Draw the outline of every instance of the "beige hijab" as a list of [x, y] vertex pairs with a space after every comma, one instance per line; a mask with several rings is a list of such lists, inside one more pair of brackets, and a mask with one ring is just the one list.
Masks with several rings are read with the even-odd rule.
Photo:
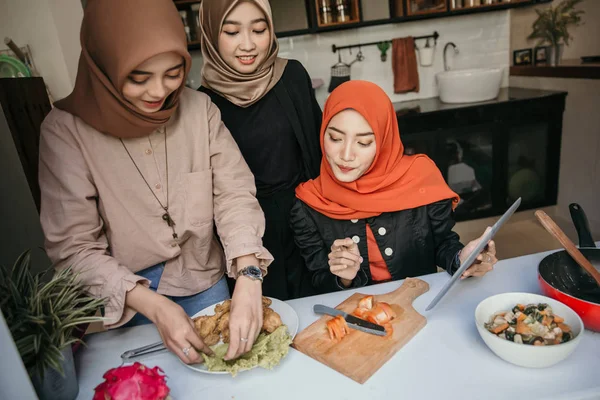
[[275, 35], [270, 4], [268, 0], [252, 0], [265, 14], [269, 27], [272, 43], [265, 60], [253, 74], [241, 74], [229, 66], [221, 57], [218, 51], [218, 41], [222, 26], [226, 17], [236, 5], [245, 0], [203, 0], [200, 8], [201, 34], [201, 45], [204, 61], [201, 84], [206, 87], [218, 93], [233, 103], [241, 107], [247, 107], [257, 102], [280, 80], [288, 60], [278, 57], [279, 46]]
[[128, 76], [136, 67], [154, 56], [167, 52], [175, 52], [181, 55], [185, 64], [185, 73], [184, 82], [191, 65], [191, 58], [188, 52], [184, 27], [173, 0], [88, 0], [81, 29], [81, 44], [82, 48], [74, 91], [67, 97], [55, 103], [56, 107], [77, 116], [100, 132], [120, 138], [130, 138], [146, 136], [167, 122], [178, 106], [178, 100], [184, 84], [169, 97], [161, 110], [154, 113], [143, 112], [128, 102], [122, 94], [122, 88]]

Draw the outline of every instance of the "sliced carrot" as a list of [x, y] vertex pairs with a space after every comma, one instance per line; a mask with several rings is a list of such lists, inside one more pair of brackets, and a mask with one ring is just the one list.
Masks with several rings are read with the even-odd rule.
[[517, 323], [516, 330], [517, 333], [523, 335], [528, 335], [532, 334], [532, 332], [530, 328], [522, 321], [518, 321]]
[[363, 309], [369, 310], [373, 308], [375, 303], [374, 298], [372, 295], [371, 295], [364, 297], [359, 300], [358, 308], [365, 308]]
[[517, 321], [524, 321], [527, 317], [527, 315], [523, 313], [522, 313], [518, 316]]
[[525, 307], [525, 305], [521, 304], [517, 304], [517, 307], [520, 311], [524, 311]]
[[557, 325], [562, 331], [563, 332], [571, 332], [571, 329], [569, 325], [562, 323], [558, 323]]
[[561, 316], [554, 315], [554, 323], [555, 321], [558, 325], [558, 323], [562, 323], [564, 322], [564, 318], [560, 317]]
[[491, 330], [494, 334], [498, 334], [502, 332], [508, 328], [510, 324], [506, 323], [505, 324], [499, 325], [495, 327], [495, 328]]
[[382, 302], [378, 302], [377, 305], [385, 312], [389, 319], [390, 320], [396, 318], [396, 314], [388, 303]]
[[551, 325], [553, 320], [551, 316], [546, 315], [543, 317], [542, 324], [546, 326], [550, 326]]

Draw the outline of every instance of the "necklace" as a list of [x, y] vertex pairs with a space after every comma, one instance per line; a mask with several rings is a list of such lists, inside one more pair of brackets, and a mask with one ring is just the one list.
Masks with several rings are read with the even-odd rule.
[[166, 162], [166, 205], [163, 204], [155, 193], [137, 165], [134, 160], [122, 139], [120, 141], [128, 155], [130, 159], [136, 168], [138, 172], [157, 201], [161, 207], [165, 212], [162, 216], [162, 218], [173, 231], [172, 235], [174, 239], [179, 238], [175, 230], [175, 223], [171, 217], [169, 210], [169, 183], [168, 162], [167, 139], [167, 134], [165, 126], [164, 135], [165, 158]]

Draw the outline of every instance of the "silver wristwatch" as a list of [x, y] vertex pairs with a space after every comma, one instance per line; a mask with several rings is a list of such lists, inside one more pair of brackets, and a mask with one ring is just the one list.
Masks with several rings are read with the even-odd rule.
[[263, 277], [262, 270], [259, 268], [255, 266], [248, 266], [239, 271], [238, 275], [241, 276], [245, 276], [253, 280], [258, 280], [262, 282], [263, 281]]

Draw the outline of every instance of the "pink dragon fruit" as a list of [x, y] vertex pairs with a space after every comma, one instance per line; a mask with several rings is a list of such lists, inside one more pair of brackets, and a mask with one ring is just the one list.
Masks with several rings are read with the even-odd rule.
[[103, 377], [106, 380], [96, 387], [93, 400], [170, 400], [169, 394], [170, 390], [167, 385], [165, 376], [163, 372], [159, 367], [149, 368], [136, 361], [133, 365], [127, 365], [111, 369], [106, 372]]

